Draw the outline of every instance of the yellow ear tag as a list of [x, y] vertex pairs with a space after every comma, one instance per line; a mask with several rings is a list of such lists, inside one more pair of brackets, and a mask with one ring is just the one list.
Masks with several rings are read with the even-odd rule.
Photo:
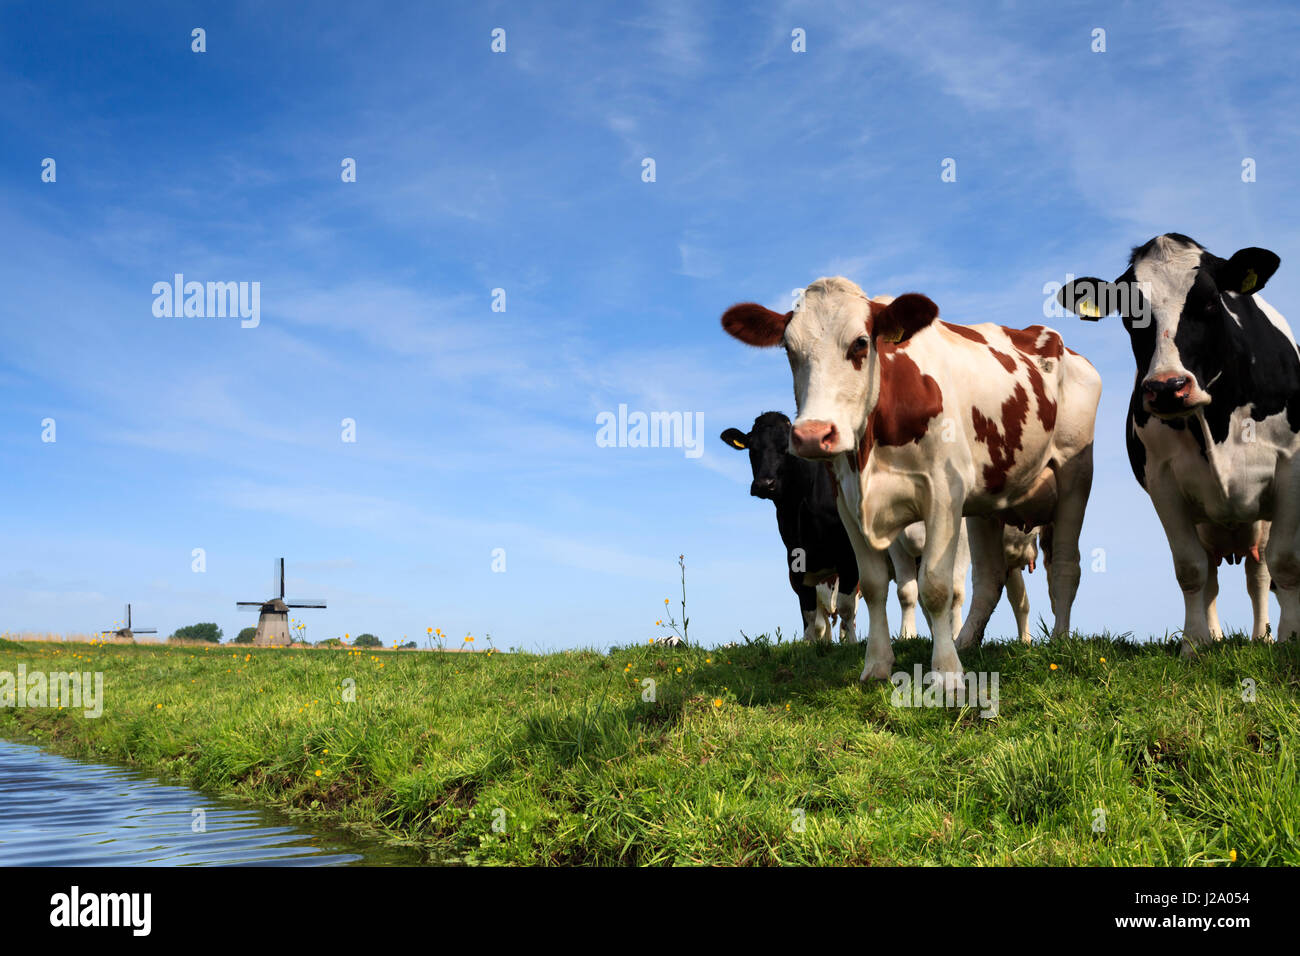
[[734, 439], [730, 442], [734, 445], [733, 446], [739, 449], [744, 449], [746, 445]]
[[1250, 293], [1256, 286], [1258, 279], [1257, 273], [1252, 269], [1248, 269], [1246, 274], [1242, 281], [1240, 290], [1242, 294]]
[[1100, 318], [1101, 314], [1098, 306], [1090, 300], [1084, 300], [1076, 304], [1076, 312], [1081, 316], [1092, 318]]
[[902, 339], [902, 330], [900, 329], [891, 334], [883, 337], [884, 341], [893, 344], [899, 343]]

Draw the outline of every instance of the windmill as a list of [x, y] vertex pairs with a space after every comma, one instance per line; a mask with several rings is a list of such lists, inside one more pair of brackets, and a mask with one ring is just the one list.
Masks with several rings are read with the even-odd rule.
[[255, 607], [261, 609], [253, 643], [259, 645], [287, 646], [293, 643], [289, 628], [288, 611], [292, 608], [326, 608], [325, 601], [285, 601], [284, 559], [280, 558], [276, 563], [276, 582], [274, 586], [279, 594], [265, 601], [237, 602], [237, 607], [246, 608]]
[[124, 626], [120, 628], [111, 630], [103, 630], [101, 634], [111, 634], [118, 638], [122, 638], [134, 641], [134, 634], [156, 634], [157, 630], [153, 628], [141, 628], [134, 630], [132, 628], [131, 613], [131, 606], [129, 603], [125, 605]]

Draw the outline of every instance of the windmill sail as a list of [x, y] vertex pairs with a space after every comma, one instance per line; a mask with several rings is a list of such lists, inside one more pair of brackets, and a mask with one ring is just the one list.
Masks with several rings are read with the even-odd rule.
[[285, 600], [285, 563], [282, 557], [275, 560], [272, 597], [263, 601], [236, 601], [236, 607], [243, 609], [259, 608], [260, 615], [253, 643], [259, 645], [289, 645], [294, 642], [289, 629], [288, 612], [290, 608], [326, 608], [324, 600]]

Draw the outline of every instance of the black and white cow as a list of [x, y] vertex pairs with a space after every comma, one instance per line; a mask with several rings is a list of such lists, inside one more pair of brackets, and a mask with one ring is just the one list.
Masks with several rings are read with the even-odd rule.
[[719, 437], [729, 446], [748, 451], [753, 475], [750, 494], [775, 503], [779, 531], [786, 550], [786, 563], [790, 584], [799, 600], [806, 641], [830, 641], [833, 615], [840, 616], [842, 642], [856, 643], [857, 567], [853, 549], [841, 524], [836, 506], [832, 484], [822, 468], [787, 454], [790, 420], [780, 412], [766, 412], [757, 418], [748, 434], [728, 427]]
[[[779, 412], [767, 412], [759, 416], [748, 433], [730, 427], [719, 436], [730, 447], [749, 451], [753, 479], [750, 494], [775, 503], [779, 531], [784, 542], [790, 583], [799, 600], [804, 623], [804, 640], [830, 641], [832, 618], [838, 614], [841, 622], [841, 642], [856, 642], [855, 619], [858, 595], [858, 569], [851, 541], [840, 517], [836, 501], [837, 489], [825, 465], [803, 459], [789, 453], [791, 419]], [[895, 580], [902, 614], [900, 637], [916, 637], [919, 561], [925, 545], [925, 526], [918, 521], [900, 533], [888, 550], [891, 577]], [[970, 564], [969, 550], [963, 534], [955, 570], [952, 616], [954, 627], [960, 628], [966, 576]]]
[[1086, 277], [1067, 284], [1057, 296], [1062, 305], [1091, 321], [1118, 311], [1129, 334], [1137, 369], [1126, 421], [1127, 448], [1135, 477], [1149, 494], [1167, 535], [1185, 604], [1182, 654], [1190, 657], [1219, 630], [1214, 607], [1219, 561], [1245, 560], [1249, 590], [1255, 610], [1254, 637], [1266, 635], [1269, 575], [1277, 589], [1281, 611], [1280, 638], [1288, 641], [1300, 630], [1300, 371], [1300, 353], [1286, 320], [1258, 294], [1279, 266], [1279, 256], [1259, 247], [1244, 248], [1225, 261], [1184, 235], [1169, 232], [1133, 249], [1127, 270], [1114, 283]]

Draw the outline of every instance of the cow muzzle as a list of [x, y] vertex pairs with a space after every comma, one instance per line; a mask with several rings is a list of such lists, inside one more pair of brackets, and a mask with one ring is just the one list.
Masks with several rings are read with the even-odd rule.
[[1210, 396], [1201, 389], [1190, 374], [1168, 373], [1149, 377], [1142, 382], [1142, 397], [1145, 410], [1159, 417], [1179, 417], [1187, 415], [1210, 402]]
[[831, 422], [815, 420], [794, 423], [791, 433], [790, 444], [792, 453], [799, 457], [807, 459], [821, 459], [831, 457], [840, 451], [840, 435], [836, 426]]
[[775, 500], [777, 494], [778, 486], [776, 479], [772, 478], [760, 478], [754, 480], [751, 485], [750, 495], [762, 499]]

